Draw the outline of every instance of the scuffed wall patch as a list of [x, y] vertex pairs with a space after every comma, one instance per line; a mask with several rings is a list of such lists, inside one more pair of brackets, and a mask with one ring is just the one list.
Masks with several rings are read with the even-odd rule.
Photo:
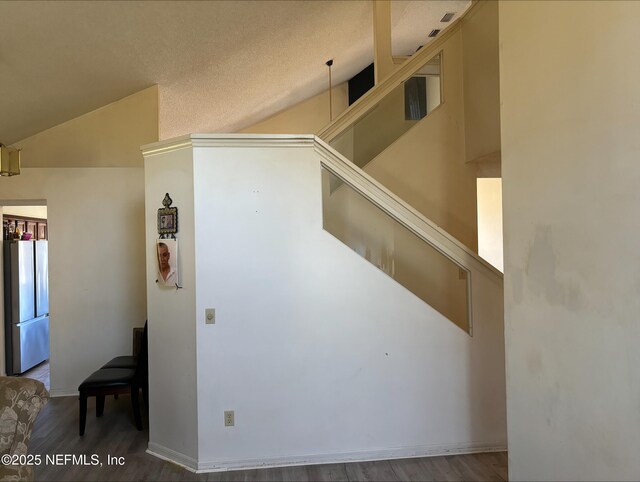
[[528, 254], [525, 270], [528, 287], [533, 293], [546, 299], [552, 305], [561, 305], [573, 311], [579, 310], [582, 305], [582, 296], [579, 285], [576, 281], [569, 279], [558, 271], [557, 260], [554, 250], [551, 226], [537, 226], [535, 237]]

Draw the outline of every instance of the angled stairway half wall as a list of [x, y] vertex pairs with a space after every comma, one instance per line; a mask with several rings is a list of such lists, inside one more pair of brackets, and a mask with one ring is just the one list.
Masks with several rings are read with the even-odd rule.
[[[502, 278], [493, 268], [402, 202], [314, 136], [192, 135], [144, 147], [145, 167], [150, 378], [150, 449], [156, 454], [202, 471], [302, 463], [318, 463], [498, 449], [506, 446], [502, 293]], [[474, 329], [471, 336], [323, 229], [322, 170], [326, 169], [470, 274], [470, 303]], [[180, 213], [178, 268], [182, 290], [166, 289], [154, 283], [157, 208], [168, 191]], [[235, 411], [235, 427], [224, 427], [225, 410]], [[205, 324], [206, 308], [216, 308], [216, 324]]]

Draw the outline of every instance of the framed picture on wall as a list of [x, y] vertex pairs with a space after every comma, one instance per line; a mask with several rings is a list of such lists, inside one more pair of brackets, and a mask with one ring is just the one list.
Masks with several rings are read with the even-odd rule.
[[157, 283], [161, 286], [174, 287], [178, 286], [178, 251], [177, 240], [173, 239], [158, 239], [156, 242], [157, 264]]
[[158, 209], [157, 215], [157, 227], [158, 233], [162, 237], [178, 233], [178, 212], [177, 207], [171, 207], [172, 200], [167, 192], [162, 203], [165, 207]]
[[162, 208], [158, 210], [157, 220], [158, 234], [175, 234], [177, 231], [177, 208]]

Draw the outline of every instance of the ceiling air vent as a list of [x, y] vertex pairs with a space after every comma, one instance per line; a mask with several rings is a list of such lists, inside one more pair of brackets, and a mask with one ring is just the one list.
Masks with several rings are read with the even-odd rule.
[[440, 32], [442, 30], [438, 29], [433, 29], [427, 36], [431, 38], [437, 36]]
[[450, 12], [448, 13], [447, 13], [442, 17], [440, 21], [443, 22], [450, 22], [454, 16], [456, 14], [451, 12]]

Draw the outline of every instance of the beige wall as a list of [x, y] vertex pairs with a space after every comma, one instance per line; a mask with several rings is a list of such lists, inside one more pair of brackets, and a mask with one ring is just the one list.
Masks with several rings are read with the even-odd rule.
[[[359, 166], [373, 159], [364, 170], [445, 230], [475, 251], [478, 247], [478, 233], [476, 183], [478, 165], [464, 162], [500, 151], [498, 53], [498, 23], [496, 2], [482, 2], [473, 8], [464, 20], [460, 29], [443, 46], [442, 75], [444, 103], [420, 122], [404, 120], [404, 90], [401, 85], [376, 106], [375, 113], [360, 120], [355, 128], [349, 129], [338, 139], [331, 144]], [[426, 286], [425, 280], [418, 276], [411, 263], [403, 264], [398, 257], [396, 268], [400, 277], [410, 284]], [[498, 245], [492, 240], [490, 249], [494, 251], [493, 262], [502, 257], [501, 252], [497, 255]], [[496, 236], [495, 225], [490, 235]], [[500, 157], [494, 154], [489, 160]]]
[[[314, 133], [318, 131], [330, 122], [329, 101], [329, 92], [328, 90], [292, 106], [266, 119], [241, 130], [244, 133], [280, 133], [295, 134]], [[348, 107], [348, 83], [343, 83], [332, 88], [332, 97], [331, 102], [333, 119]]]
[[640, 2], [540, 2], [500, 2], [501, 102], [505, 251], [505, 311], [509, 460], [510, 480], [638, 480], [640, 473], [640, 379], [637, 372], [640, 365], [640, 295], [640, 251], [637, 246], [640, 235], [640, 176], [638, 128], [640, 124], [640, 65], [636, 46], [640, 45]]
[[[360, 120], [355, 129], [350, 129], [331, 144], [360, 166], [375, 157], [365, 168], [368, 173], [473, 250], [478, 248], [476, 180], [478, 165], [463, 163], [500, 150], [498, 54], [497, 42], [498, 32], [497, 1], [488, 1], [477, 5], [463, 21], [462, 28], [444, 46], [443, 72], [444, 104], [420, 122], [404, 121], [404, 90], [402, 85], [376, 107], [376, 115]], [[317, 132], [309, 128], [325, 125], [317, 120], [324, 116], [328, 120], [328, 101], [326, 92], [241, 131], [259, 133], [294, 133]], [[414, 125], [398, 142], [390, 144], [407, 130], [407, 125]], [[344, 109], [346, 106], [347, 88], [344, 84], [335, 89], [344, 88]], [[334, 115], [342, 110], [335, 108], [337, 97], [334, 93]], [[380, 122], [381, 118], [387, 120], [393, 118], [402, 122]]]
[[[477, 4], [463, 20], [460, 30], [445, 43], [443, 49], [443, 104], [424, 119], [416, 124], [397, 141], [385, 149], [366, 166], [366, 171], [426, 216], [473, 250], [478, 248], [476, 181], [479, 166], [465, 162], [500, 151], [498, 48], [498, 29], [497, 2], [491, 1]], [[366, 145], [375, 153], [380, 152], [380, 145], [389, 145], [386, 139], [398, 137], [388, 129], [398, 128], [400, 133], [407, 128], [401, 123], [373, 123], [365, 118], [353, 134], [355, 147], [353, 157], [356, 163], [372, 157], [362, 145]], [[377, 108], [376, 118], [404, 118], [403, 89], [399, 88]], [[380, 116], [380, 109], [385, 109], [389, 112]]]
[[23, 167], [142, 167], [143, 163], [140, 146], [158, 140], [158, 86], [153, 86], [149, 88], [79, 117], [44, 131], [14, 144], [15, 146], [23, 149], [21, 156]]
[[[56, 395], [77, 394], [77, 387], [84, 378], [114, 356], [131, 353], [132, 327], [143, 325], [146, 317], [144, 218], [144, 176], [140, 146], [158, 139], [157, 87], [153, 87], [16, 143], [23, 148], [23, 168], [22, 175], [1, 179], [0, 206], [20, 204], [46, 204], [48, 217], [51, 333], [51, 394]], [[4, 344], [0, 343], [0, 360], [4, 361]]]
[[462, 31], [463, 53], [463, 69], [464, 93], [465, 157], [466, 161], [472, 161], [500, 150], [500, 98], [498, 40], [498, 2], [491, 0], [482, 2], [465, 17]]
[[[462, 34], [459, 30], [443, 45], [443, 104], [409, 130], [397, 141], [391, 145], [366, 166], [365, 171], [423, 214], [473, 250], [477, 250], [476, 189], [475, 167], [465, 165], [465, 142], [463, 89]], [[397, 102], [404, 108], [401, 96]]]
[[383, 152], [385, 148], [401, 137], [408, 130], [419, 121], [405, 119], [404, 88], [403, 83], [383, 98], [369, 114], [358, 120], [353, 129], [353, 162], [359, 166], [364, 166], [377, 156]]
[[[51, 395], [73, 395], [84, 378], [114, 356], [131, 353], [132, 327], [144, 325], [146, 314], [144, 255], [144, 181], [142, 168], [85, 168], [27, 169], [19, 176], [2, 179], [1, 207], [8, 200], [15, 202], [22, 200], [45, 199], [48, 209], [50, 310]], [[0, 343], [0, 359], [4, 366], [4, 343]]]
[[391, 277], [465, 331], [469, 332], [466, 277], [460, 275], [458, 266], [358, 193], [348, 185], [339, 183], [339, 187], [331, 192], [330, 186], [336, 178], [329, 175], [328, 171], [323, 171], [323, 226], [326, 230], [368, 261]]

